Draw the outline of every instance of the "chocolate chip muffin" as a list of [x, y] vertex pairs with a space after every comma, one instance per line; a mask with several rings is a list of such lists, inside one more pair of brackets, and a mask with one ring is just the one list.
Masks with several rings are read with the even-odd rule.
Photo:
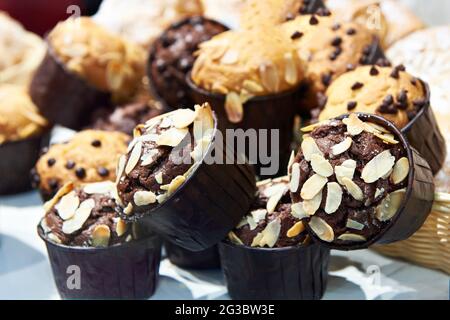
[[68, 182], [73, 182], [75, 186], [90, 182], [113, 181], [116, 179], [116, 165], [120, 155], [126, 153], [129, 136], [123, 133], [91, 130], [85, 130], [74, 135], [71, 140], [66, 143], [52, 145], [48, 150], [44, 150], [43, 154], [38, 161], [35, 168], [32, 173], [32, 178], [36, 188], [40, 190], [42, 197], [46, 200], [54, 196], [58, 189]]
[[405, 148], [389, 130], [373, 122], [363, 121], [354, 113], [342, 120], [332, 120], [304, 129], [309, 132], [304, 139], [300, 149], [289, 169], [292, 204], [291, 210], [298, 218], [307, 223], [314, 234], [323, 241], [339, 245], [347, 245], [353, 243], [363, 243], [369, 241], [385, 229], [398, 213], [407, 193], [408, 180], [411, 166]]
[[186, 76], [193, 66], [195, 58], [194, 54], [198, 49], [199, 44], [210, 39], [214, 36], [228, 30], [228, 28], [216, 21], [199, 16], [186, 19], [171, 26], [153, 43], [149, 59], [148, 75], [150, 82], [150, 86], [156, 96], [158, 96], [164, 101], [166, 105], [173, 108], [186, 107], [193, 105], [189, 96], [189, 92], [185, 80]]
[[118, 205], [115, 199], [115, 186], [113, 182], [108, 181], [87, 184], [76, 187], [70, 182], [63, 186], [51, 200], [45, 204], [46, 213], [40, 224], [45, 235], [49, 240], [59, 244], [70, 246], [83, 247], [106, 247], [126, 242], [132, 240], [131, 228], [122, 220], [117, 215], [116, 209]]
[[341, 76], [333, 82], [326, 92], [328, 99], [326, 104], [319, 117], [320, 121], [333, 118], [337, 116], [351, 112], [363, 112], [381, 115], [392, 122], [400, 129], [405, 127], [418, 113], [428, 102], [427, 94], [423, 82], [406, 72], [405, 67], [401, 65], [394, 67], [362, 66]]
[[303, 244], [307, 239], [307, 235], [303, 222], [295, 216], [291, 210], [291, 203], [289, 195], [289, 181], [288, 176], [271, 180], [262, 181], [257, 184], [258, 188], [257, 198], [249, 213], [229, 235], [229, 240], [237, 244], [254, 247], [268, 247], [273, 248], [288, 247]]

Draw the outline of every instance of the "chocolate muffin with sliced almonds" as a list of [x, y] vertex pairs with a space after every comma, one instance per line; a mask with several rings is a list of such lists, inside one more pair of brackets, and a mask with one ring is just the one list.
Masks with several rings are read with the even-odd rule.
[[341, 76], [333, 82], [326, 92], [328, 99], [326, 104], [319, 116], [320, 121], [333, 118], [337, 116], [351, 112], [362, 112], [380, 115], [394, 123], [400, 129], [405, 127], [418, 113], [422, 107], [429, 103], [425, 86], [422, 81], [407, 73], [404, 66], [400, 65], [395, 67], [362, 66]]
[[289, 168], [291, 197], [293, 202], [291, 210], [305, 222], [318, 238], [326, 242], [336, 244], [363, 243], [369, 241], [385, 229], [398, 212], [406, 194], [411, 165], [406, 150], [393, 134], [386, 128], [373, 122], [361, 120], [357, 114], [352, 114], [342, 120], [330, 120], [304, 129], [307, 134], [295, 159]]
[[43, 154], [38, 161], [35, 168], [32, 173], [32, 179], [36, 188], [38, 188], [44, 200], [50, 199], [65, 184], [69, 182], [73, 182], [75, 186], [91, 182], [111, 181], [115, 181], [116, 177], [115, 169], [120, 156], [126, 152], [128, 143], [130, 139], [129, 135], [119, 132], [111, 132], [92, 130], [85, 130], [76, 134], [66, 143], [55, 144], [51, 146]]
[[228, 236], [230, 241], [237, 244], [254, 247], [289, 247], [303, 244], [307, 239], [307, 235], [302, 221], [291, 212], [291, 206], [289, 194], [289, 177], [282, 177], [271, 180], [265, 180], [258, 183], [258, 192], [256, 200], [250, 212]]

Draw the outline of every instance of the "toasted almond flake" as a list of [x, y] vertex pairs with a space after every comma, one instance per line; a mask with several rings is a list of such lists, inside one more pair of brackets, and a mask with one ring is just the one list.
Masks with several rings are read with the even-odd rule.
[[278, 240], [281, 229], [281, 223], [279, 219], [274, 219], [276, 220], [271, 221], [261, 233], [261, 237], [258, 245], [261, 247], [267, 246], [272, 248]]
[[409, 173], [410, 167], [408, 158], [404, 157], [402, 157], [402, 158], [398, 160], [394, 166], [392, 174], [390, 175], [391, 181], [394, 185], [399, 184], [403, 182], [407, 177]]
[[234, 49], [228, 49], [222, 57], [220, 61], [222, 63], [220, 64], [230, 65], [235, 64], [239, 59], [239, 51], [238, 51]]
[[126, 163], [126, 156], [124, 155], [122, 155], [119, 159], [117, 166], [116, 173], [116, 180], [115, 182], [117, 185], [120, 180], [124, 171]]
[[252, 93], [261, 93], [265, 90], [264, 89], [261, 85], [254, 81], [250, 80], [244, 80], [243, 84], [243, 88], [247, 90]]
[[318, 154], [323, 156], [322, 152], [319, 148], [315, 141], [312, 137], [306, 137], [303, 141], [301, 145], [301, 148], [303, 155], [307, 161], [311, 161], [311, 156], [314, 154]]
[[53, 198], [45, 203], [44, 206], [45, 213], [48, 213], [59, 201], [63, 196], [70, 192], [74, 189], [74, 184], [71, 182], [69, 182], [59, 189]]
[[108, 226], [103, 224], [101, 225], [97, 225], [94, 229], [92, 233], [92, 246], [95, 247], [106, 247], [109, 245], [110, 235], [110, 230]]
[[326, 125], [330, 123], [330, 120], [327, 120], [312, 124], [308, 126], [301, 128], [301, 131], [304, 133], [312, 132], [315, 129], [323, 125]]
[[45, 218], [44, 217], [41, 221], [40, 225], [42, 229], [45, 232], [43, 233], [47, 233], [51, 232], [51, 228], [49, 227]]
[[295, 203], [291, 205], [291, 215], [298, 219], [308, 218], [310, 216], [305, 210], [302, 202], [298, 202], [300, 203]]
[[151, 149], [149, 150], [141, 156], [141, 166], [148, 166], [154, 163], [156, 159], [159, 154], [159, 151], [156, 149]]
[[[184, 176], [180, 175], [176, 177], [169, 183], [167, 190], [169, 195], [174, 193], [185, 181], [186, 179]], [[160, 188], [164, 190], [162, 187]]]
[[290, 191], [293, 193], [297, 192], [299, 187], [300, 182], [300, 178], [301, 174], [300, 167], [299, 163], [294, 163], [292, 166], [291, 176], [290, 181]]
[[365, 242], [366, 240], [367, 239], [363, 236], [351, 233], [345, 233], [341, 235], [337, 238], [339, 240], [351, 242]]
[[271, 61], [270, 63], [265, 63], [261, 65], [260, 66], [259, 70], [262, 83], [265, 88], [270, 92], [277, 92], [279, 87], [280, 81], [278, 71]]
[[327, 214], [331, 214], [336, 212], [341, 204], [343, 192], [341, 187], [338, 183], [334, 182], [332, 182], [327, 184], [327, 198], [326, 200], [325, 211]]
[[157, 201], [157, 202], [161, 204], [162, 203], [167, 200], [168, 194], [166, 193], [162, 194], [161, 194], [156, 197]]
[[93, 208], [95, 207], [95, 203], [94, 199], [89, 199], [82, 202], [78, 208], [73, 216], [69, 219], [63, 222], [62, 229], [63, 233], [67, 234], [71, 234], [81, 229], [83, 225], [89, 217]]
[[334, 172], [333, 168], [329, 161], [324, 158], [323, 155], [318, 154], [315, 154], [311, 155], [311, 165], [313, 169], [314, 172], [322, 176], [323, 177], [330, 177]]
[[195, 161], [193, 162], [199, 162], [203, 159], [206, 154], [208, 150], [209, 145], [211, 144], [211, 140], [210, 137], [205, 137], [199, 141], [197, 141], [195, 146], [193, 150], [190, 154], [191, 158]]
[[258, 209], [260, 210], [256, 210], [252, 211], [250, 215], [247, 215], [246, 220], [250, 228], [250, 230], [254, 230], [257, 228], [259, 221], [264, 220], [267, 214], [267, 210], [265, 209]]
[[210, 104], [206, 103], [201, 106], [197, 105], [195, 107], [195, 111], [197, 115], [195, 120], [193, 129], [194, 135], [194, 140], [199, 141], [209, 135], [211, 140], [213, 136], [214, 121]]
[[383, 134], [375, 133], [373, 134], [384, 142], [384, 143], [389, 144], [397, 144], [400, 142], [396, 140], [395, 139], [394, 135], [390, 134]]
[[351, 146], [353, 142], [353, 141], [350, 137], [346, 137], [341, 143], [337, 144], [332, 147], [332, 154], [335, 156], [339, 155], [347, 151]]
[[138, 191], [136, 192], [135, 192], [133, 197], [134, 203], [138, 206], [144, 206], [155, 203], [156, 201], [156, 196], [153, 192], [149, 191]]
[[135, 168], [139, 161], [141, 156], [143, 144], [139, 141], [135, 146], [129, 156], [128, 161], [125, 168], [125, 174], [127, 174], [127, 175]]
[[170, 128], [173, 124], [173, 121], [171, 116], [167, 116], [163, 118], [159, 125], [160, 128], [166, 129]]
[[238, 237], [237, 236], [233, 231], [230, 231], [228, 235], [229, 240], [233, 243], [239, 245], [243, 245], [243, 244], [242, 240]]
[[80, 204], [80, 200], [78, 196], [76, 195], [75, 191], [72, 191], [62, 197], [59, 202], [55, 205], [55, 209], [56, 209], [58, 214], [63, 220], [67, 220], [73, 217]]
[[54, 233], [50, 233], [46, 235], [49, 240], [55, 243], [60, 244], [62, 243], [61, 239], [56, 235]]
[[295, 153], [296, 152], [292, 151], [289, 159], [287, 170], [287, 172], [290, 172], [293, 164], [294, 164], [295, 158]]
[[356, 169], [357, 164], [355, 160], [350, 159], [345, 161], [339, 166], [335, 166], [335, 174], [338, 181], [341, 185], [345, 185], [344, 184], [342, 180], [345, 176], [351, 180], [353, 179], [354, 173]]
[[251, 247], [256, 247], [260, 246], [260, 241], [262, 240], [263, 236], [262, 232], [259, 232], [253, 239], [251, 245]]
[[349, 117], [342, 120], [342, 121], [347, 127], [347, 131], [350, 135], [355, 136], [361, 134], [365, 129], [365, 123], [359, 119], [359, 118], [356, 114], [352, 113]]
[[296, 237], [297, 236], [302, 233], [305, 229], [303, 222], [299, 221], [290, 228], [287, 232], [286, 236], [290, 238]]
[[227, 114], [228, 120], [233, 123], [238, 123], [242, 121], [243, 117], [243, 105], [239, 95], [235, 92], [231, 92], [226, 95], [225, 108], [225, 110]]
[[303, 205], [303, 207], [306, 213], [310, 216], [314, 215], [320, 207], [322, 200], [322, 194], [320, 191], [313, 199], [309, 200], [304, 200]]
[[126, 233], [128, 229], [128, 226], [125, 221], [119, 218], [116, 224], [116, 232], [119, 237], [120, 237]]
[[357, 221], [351, 219], [347, 219], [346, 227], [350, 229], [359, 230], [359, 231], [363, 230], [365, 226], [361, 223]]
[[195, 120], [197, 115], [196, 112], [190, 109], [178, 109], [177, 111], [173, 113], [172, 117], [173, 124], [176, 128], [181, 129], [185, 128], [191, 125]]
[[406, 193], [406, 189], [401, 189], [387, 195], [381, 203], [376, 209], [376, 217], [378, 220], [383, 222], [391, 220], [399, 210], [404, 198]]
[[309, 222], [309, 226], [316, 235], [322, 240], [328, 242], [332, 242], [334, 239], [334, 232], [330, 225], [329, 225], [322, 219], [318, 217], [314, 216], [313, 216]]
[[175, 128], [171, 128], [166, 131], [162, 132], [159, 136], [156, 142], [159, 146], [166, 146], [175, 147], [181, 143], [188, 133], [190, 131], [186, 128], [181, 128], [183, 129]]
[[315, 174], [309, 178], [304, 184], [301, 190], [301, 197], [305, 200], [310, 200], [314, 198], [317, 194], [321, 192], [325, 185], [327, 184], [328, 180], [327, 178], [317, 174]]
[[120, 62], [113, 60], [108, 63], [106, 67], [106, 77], [107, 83], [109, 87], [112, 91], [117, 90], [121, 87], [123, 82], [124, 78], [121, 65]]
[[155, 179], [158, 184], [163, 184], [163, 174], [164, 173], [160, 172], [155, 175]]
[[126, 215], [130, 215], [131, 214], [133, 210], [133, 206], [131, 202], [124, 208], [124, 212]]
[[369, 161], [363, 169], [361, 174], [361, 178], [367, 183], [373, 183], [384, 176], [389, 173], [392, 169], [395, 163], [395, 157], [391, 155], [390, 150], [385, 150], [379, 154]]
[[125, 240], [125, 242], [131, 242], [129, 241], [133, 240], [133, 238], [131, 234], [127, 236]]
[[113, 194], [115, 188], [115, 184], [113, 182], [109, 181], [102, 181], [104, 182], [100, 182], [90, 183], [83, 186], [83, 191], [88, 194], [106, 194], [110, 195]]
[[269, 214], [273, 213], [275, 210], [279, 202], [283, 196], [285, 189], [284, 187], [283, 189], [282, 189], [268, 199], [266, 206], [266, 208]]
[[298, 80], [298, 76], [297, 67], [294, 59], [292, 53], [287, 53], [284, 55], [285, 67], [285, 72], [284, 77], [286, 82], [291, 85], [295, 85], [296, 84]]
[[269, 183], [273, 183], [274, 184], [270, 185], [263, 190], [262, 193], [266, 198], [269, 198], [285, 191], [286, 189], [286, 184], [284, 183], [274, 183], [274, 180], [268, 179]]
[[342, 179], [343, 185], [344, 185], [347, 191], [354, 199], [358, 201], [362, 201], [364, 200], [364, 196], [363, 192], [359, 186], [354, 182], [350, 179], [346, 177], [345, 177], [343, 178]]
[[366, 122], [366, 125], [371, 127], [374, 130], [369, 129], [365, 130], [371, 133], [375, 133], [377, 131], [383, 133], [389, 133], [389, 131], [387, 129], [380, 125], [374, 123], [368, 122]]

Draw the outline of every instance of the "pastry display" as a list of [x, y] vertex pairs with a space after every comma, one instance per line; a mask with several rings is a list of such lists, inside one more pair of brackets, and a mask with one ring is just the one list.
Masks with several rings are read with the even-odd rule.
[[[363, 112], [381, 115], [391, 121], [407, 135], [409, 141], [428, 161], [434, 173], [438, 172], [442, 165], [446, 154], [446, 148], [444, 139], [439, 129], [433, 112], [430, 106], [430, 95], [428, 86], [422, 81], [408, 73], [403, 65], [393, 67], [363, 66], [341, 76], [331, 84], [326, 93], [328, 99], [319, 117], [319, 121], [328, 119], [351, 112]], [[427, 134], [423, 134], [426, 130]]]
[[47, 121], [39, 112], [27, 93], [24, 87], [16, 85], [0, 84], [0, 151], [1, 155], [0, 164], [0, 170], [2, 177], [0, 180], [0, 194], [12, 194], [28, 190], [31, 186], [29, 176], [29, 172], [34, 165], [39, 155], [39, 151], [45, 142], [48, 129], [48, 125]]
[[338, 249], [355, 249], [364, 248], [374, 243], [389, 243], [407, 238], [420, 228], [430, 212], [434, 196], [433, 176], [429, 165], [419, 153], [410, 147], [405, 138], [395, 126], [383, 118], [372, 115], [353, 113], [349, 116], [344, 116], [305, 128], [306, 135], [299, 151], [289, 168], [292, 204], [291, 209], [294, 215], [301, 219], [321, 242]]
[[159, 37], [153, 43], [150, 52], [148, 71], [150, 86], [155, 96], [160, 97], [170, 108], [188, 107], [194, 104], [191, 99], [186, 81], [186, 77], [188, 73], [192, 68], [195, 60], [194, 53], [198, 50], [199, 44], [208, 40], [218, 34], [228, 30], [225, 26], [215, 21], [200, 16], [196, 16], [181, 21], [171, 26]]
[[223, 268], [230, 296], [234, 299], [301, 299], [308, 300], [321, 298], [326, 287], [329, 250], [314, 243], [310, 243], [304, 224], [291, 210], [291, 203], [289, 195], [289, 181], [288, 176], [271, 180], [266, 180], [258, 183], [258, 192], [256, 200], [249, 212], [228, 236], [228, 238], [219, 245]]
[[116, 177], [116, 165], [119, 158], [127, 149], [127, 145], [130, 139], [129, 135], [119, 132], [111, 132], [91, 130], [85, 130], [76, 134], [66, 143], [55, 144], [44, 150], [42, 156], [40, 157], [32, 174], [32, 179], [36, 188], [38, 188], [44, 200], [51, 199], [63, 185], [69, 182], [73, 182], [75, 186], [91, 182], [111, 181], [115, 181]]
[[[160, 257], [161, 243], [158, 237], [154, 235], [150, 236], [143, 240], [136, 240], [133, 234], [133, 226], [127, 224], [117, 216], [118, 205], [115, 195], [115, 186], [113, 182], [106, 182], [92, 183], [76, 187], [70, 182], [64, 185], [51, 200], [45, 204], [45, 215], [38, 227], [38, 232], [41, 238], [45, 241], [53, 271], [56, 285], [61, 296], [67, 299], [109, 299], [114, 298], [137, 299], [147, 298], [152, 295], [156, 287]], [[80, 280], [83, 284], [79, 290], [72, 290], [66, 284], [66, 270], [71, 265], [77, 265], [82, 271]], [[130, 270], [130, 273], [123, 274], [122, 270]]]
[[[117, 171], [117, 188], [123, 211], [121, 215], [126, 221], [135, 221], [140, 224], [153, 228], [168, 240], [189, 250], [196, 251], [207, 249], [222, 239], [227, 233], [241, 218], [249, 207], [254, 196], [254, 174], [247, 164], [222, 165], [210, 159], [207, 164], [205, 159], [216, 147], [215, 137], [217, 122], [208, 104], [194, 106], [196, 111], [189, 109], [179, 109], [152, 119], [136, 128], [134, 138], [128, 148], [127, 154], [119, 159]], [[220, 152], [225, 155], [225, 151], [220, 144]], [[212, 195], [221, 193], [220, 199]], [[213, 205], [210, 199], [215, 199]]]
[[145, 72], [145, 51], [141, 48], [120, 38], [104, 29], [88, 18], [83, 17], [75, 19], [69, 19], [58, 24], [49, 34], [47, 38], [48, 47], [46, 56], [36, 72], [30, 87], [30, 93], [33, 100], [43, 114], [52, 122], [76, 129], [87, 122], [91, 113], [97, 108], [107, 105], [111, 100], [119, 103], [131, 98], [140, 88]]

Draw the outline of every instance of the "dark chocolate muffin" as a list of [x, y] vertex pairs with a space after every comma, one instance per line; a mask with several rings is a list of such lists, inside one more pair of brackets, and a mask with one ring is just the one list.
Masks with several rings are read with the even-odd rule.
[[192, 104], [185, 81], [186, 74], [192, 69], [195, 59], [194, 54], [198, 48], [199, 44], [212, 38], [213, 36], [228, 30], [228, 28], [216, 21], [198, 16], [186, 19], [178, 23], [174, 24], [163, 33], [154, 43], [150, 54], [148, 72], [151, 88], [154, 94], [164, 100], [167, 106], [174, 108], [186, 107], [194, 105]]

